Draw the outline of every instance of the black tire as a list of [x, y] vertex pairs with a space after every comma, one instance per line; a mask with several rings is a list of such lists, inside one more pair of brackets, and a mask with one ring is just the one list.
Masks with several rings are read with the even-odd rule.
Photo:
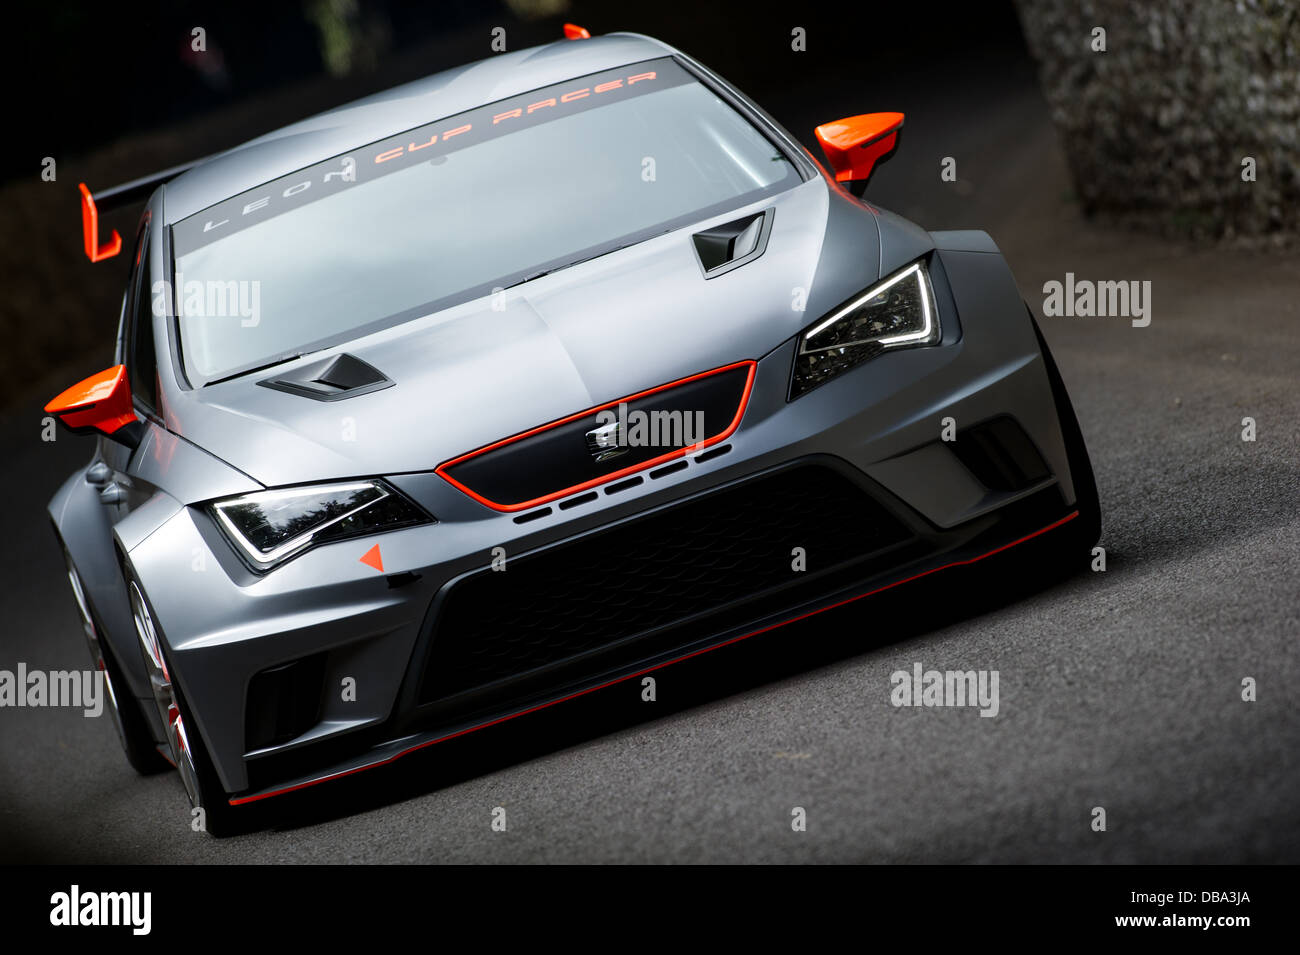
[[98, 669], [102, 665], [106, 677], [107, 705], [127, 761], [134, 770], [142, 775], [152, 775], [169, 769], [171, 764], [159, 754], [150, 723], [132, 691], [107, 639], [107, 633], [81, 582], [80, 575], [66, 546], [56, 528], [55, 532], [64, 555], [70, 578], [76, 578], [76, 583], [72, 584], [78, 615], [82, 617], [83, 629], [88, 622], [94, 633], [92, 647], [98, 647], [98, 657], [94, 648], [89, 651], [93, 665]]
[[1064, 560], [1071, 565], [1082, 565], [1091, 561], [1091, 552], [1101, 538], [1101, 512], [1098, 491], [1090, 459], [1077, 418], [1061, 375], [1032, 311], [1026, 302], [1026, 309], [1043, 357], [1064, 442], [1079, 515], [1053, 535], [1052, 540]]
[[116, 697], [121, 730], [120, 736], [127, 761], [140, 775], [154, 775], [174, 768], [158, 751], [155, 739], [139, 700], [131, 693], [111, 648], [105, 645], [102, 650], [106, 669]]
[[234, 832], [234, 815], [238, 813], [228, 802], [229, 797], [221, 783], [203, 741], [191, 708], [173, 674], [177, 672], [170, 657], [165, 637], [155, 621], [152, 608], [143, 588], [128, 567], [123, 566], [123, 577], [132, 611], [140, 655], [154, 693], [156, 708], [163, 720], [168, 747], [191, 806], [191, 827], [197, 818], [192, 810], [202, 809], [202, 831], [218, 836]]
[[[204, 831], [217, 838], [238, 833], [248, 813], [229, 805], [229, 795], [221, 783], [188, 704], [179, 685], [173, 683], [173, 691], [186, 731], [186, 736], [198, 781], [200, 793], [199, 805], [191, 808], [202, 808], [204, 812]], [[174, 672], [169, 659], [167, 668]]]

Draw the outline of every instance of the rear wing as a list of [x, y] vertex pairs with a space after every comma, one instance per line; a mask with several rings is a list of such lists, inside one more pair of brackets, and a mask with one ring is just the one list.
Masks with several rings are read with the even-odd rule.
[[85, 183], [80, 183], [83, 234], [85, 253], [91, 262], [98, 262], [118, 255], [121, 251], [122, 241], [118, 231], [112, 230], [110, 238], [101, 244], [99, 240], [98, 215], [101, 208], [107, 209], [121, 207], [149, 196], [155, 188], [187, 171], [205, 160], [198, 159], [132, 181], [111, 187], [93, 194]]

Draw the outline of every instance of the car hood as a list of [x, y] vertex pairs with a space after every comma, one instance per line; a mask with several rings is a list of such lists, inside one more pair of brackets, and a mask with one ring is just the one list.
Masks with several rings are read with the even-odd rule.
[[[430, 470], [455, 456], [566, 415], [705, 370], [745, 359], [758, 359], [879, 275], [879, 233], [872, 213], [815, 178], [776, 197], [536, 279], [492, 297], [468, 302], [266, 370], [173, 395], [164, 411], [168, 427], [267, 486], [350, 477]], [[321, 401], [256, 385], [259, 380], [290, 375], [295, 368], [344, 352], [368, 362], [396, 384], [339, 401]], [[690, 237], [695, 232], [764, 209], [773, 211], [771, 234], [763, 255], [723, 274], [705, 280]]]

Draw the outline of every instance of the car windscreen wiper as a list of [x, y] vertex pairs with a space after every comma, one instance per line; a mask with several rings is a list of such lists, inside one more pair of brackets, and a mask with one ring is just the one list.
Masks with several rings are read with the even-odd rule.
[[637, 240], [599, 251], [592, 254], [580, 257], [567, 263], [554, 266], [528, 274], [514, 283], [502, 287], [502, 290], [510, 289], [542, 277], [627, 248], [646, 240], [639, 237]]
[[237, 370], [205, 382], [203, 387], [228, 381], [249, 374], [276, 366], [306, 356], [322, 349], [312, 349], [279, 356], [253, 366]]

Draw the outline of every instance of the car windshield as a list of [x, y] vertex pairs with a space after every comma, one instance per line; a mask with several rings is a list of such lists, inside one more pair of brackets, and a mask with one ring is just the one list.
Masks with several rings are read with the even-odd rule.
[[459, 114], [339, 156], [224, 201], [173, 226], [176, 310], [186, 371], [194, 384], [213, 382], [432, 312], [774, 194], [800, 181], [793, 165], [767, 136], [669, 57], [579, 78]]

